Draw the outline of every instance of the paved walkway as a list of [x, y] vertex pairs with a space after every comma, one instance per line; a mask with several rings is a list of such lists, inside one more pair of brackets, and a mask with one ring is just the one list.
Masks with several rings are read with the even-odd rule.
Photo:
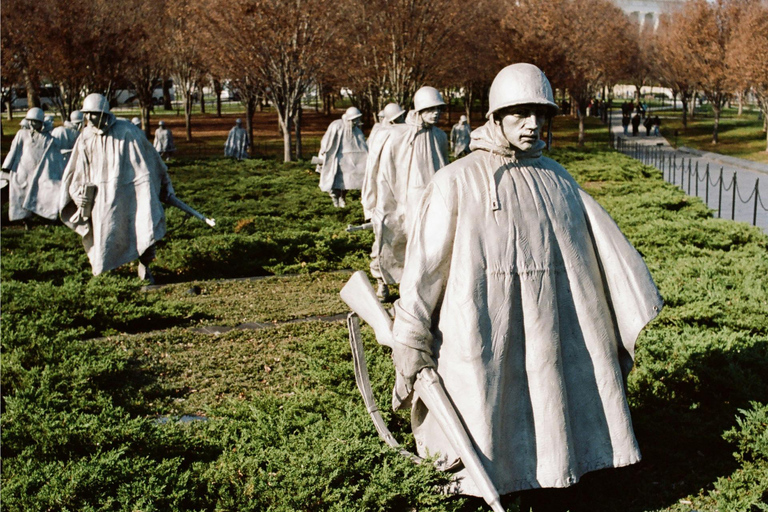
[[[641, 124], [639, 136], [631, 136], [631, 124], [629, 128], [629, 135], [625, 137], [621, 123], [621, 112], [613, 110], [611, 128], [615, 137], [621, 140], [620, 147], [622, 152], [639, 159], [662, 170], [666, 181], [677, 184], [689, 195], [696, 195], [706, 202], [716, 217], [720, 209], [720, 217], [739, 221], [757, 225], [768, 234], [768, 164], [682, 147], [675, 150], [664, 137], [645, 136], [646, 130]], [[734, 202], [734, 190], [731, 186], [736, 175], [736, 198]], [[721, 169], [723, 190], [720, 194], [720, 175]], [[708, 185], [705, 185], [707, 167], [709, 168]], [[697, 165], [699, 174], [697, 186], [696, 173]], [[755, 197], [756, 184], [758, 193]]]

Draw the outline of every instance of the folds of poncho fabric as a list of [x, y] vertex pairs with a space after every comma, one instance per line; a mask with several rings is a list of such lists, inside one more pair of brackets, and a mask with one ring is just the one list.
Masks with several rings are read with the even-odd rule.
[[467, 123], [456, 123], [451, 130], [451, 142], [453, 146], [453, 151], [454, 157], [458, 157], [463, 152], [469, 148], [471, 129]]
[[18, 132], [13, 141], [2, 167], [11, 171], [9, 194], [9, 220], [19, 220], [29, 217], [33, 214], [52, 220], [58, 217], [58, 201], [62, 177], [65, 165], [58, 143], [49, 132], [40, 133], [30, 129], [23, 129]]
[[[77, 141], [62, 181], [60, 204], [62, 221], [81, 235], [95, 276], [136, 259], [165, 235], [166, 227], [163, 202], [174, 192], [165, 165], [142, 131], [128, 121], [115, 120], [105, 133], [89, 125]], [[97, 186], [91, 217], [87, 220], [82, 219], [78, 208], [73, 200], [88, 182]]]
[[225, 146], [225, 156], [234, 158], [238, 160], [242, 160], [248, 158], [248, 149], [249, 145], [247, 131], [243, 128], [236, 126], [230, 130]]
[[421, 119], [417, 112], [411, 111], [407, 115], [405, 124], [391, 125], [379, 157], [376, 186], [377, 192], [376, 206], [372, 220], [379, 247], [379, 262], [383, 280], [388, 284], [400, 283], [405, 255], [408, 228], [414, 220], [421, 196], [437, 170], [445, 166], [448, 161], [447, 138], [445, 133], [435, 126], [422, 123]]
[[319, 154], [324, 157], [324, 161], [320, 168], [320, 179], [319, 186], [322, 191], [329, 192], [333, 189], [352, 190], [358, 190], [362, 188], [365, 172], [368, 149], [363, 132], [350, 121], [339, 119], [331, 123], [322, 139]]
[[80, 133], [71, 122], [65, 121], [63, 126], [56, 127], [52, 130], [51, 134], [58, 142], [61, 151], [66, 151], [66, 153], [62, 153], [64, 158], [65, 163], [68, 162], [70, 156], [70, 152], [73, 148], [76, 141], [80, 134]]
[[155, 130], [154, 147], [158, 153], [165, 153], [172, 152], [176, 150], [173, 140], [172, 133], [169, 129], [158, 127], [156, 131]]
[[[644, 262], [607, 213], [582, 190], [562, 166], [536, 152], [516, 155], [499, 143], [495, 127], [487, 125], [473, 132], [473, 153], [441, 170], [426, 189], [408, 245], [408, 254], [393, 326], [395, 341], [433, 353], [437, 369], [476, 446], [494, 484], [502, 494], [530, 488], [570, 486], [588, 471], [631, 464], [641, 459], [625, 394], [625, 380], [633, 362], [635, 341], [641, 329], [655, 317], [663, 304]], [[431, 414], [415, 396], [412, 411], [413, 429], [421, 455], [439, 455], [450, 465], [457, 457]], [[456, 474], [460, 493], [480, 495], [463, 470]]]
[[377, 198], [377, 187], [376, 183], [378, 174], [379, 164], [383, 147], [389, 135], [389, 128], [393, 125], [388, 123], [376, 124], [374, 128], [378, 127], [374, 133], [373, 129], [367, 141], [368, 149], [368, 153], [364, 178], [361, 191], [361, 201], [366, 219], [371, 219], [376, 206]]

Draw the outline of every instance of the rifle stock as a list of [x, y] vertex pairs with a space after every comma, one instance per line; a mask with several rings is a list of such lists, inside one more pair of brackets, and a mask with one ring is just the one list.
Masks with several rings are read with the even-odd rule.
[[392, 329], [392, 322], [390, 317], [379, 301], [373, 288], [370, 283], [364, 271], [356, 271], [340, 292], [341, 299], [361, 318], [371, 326], [374, 330], [378, 343], [392, 348], [393, 344], [391, 329]]

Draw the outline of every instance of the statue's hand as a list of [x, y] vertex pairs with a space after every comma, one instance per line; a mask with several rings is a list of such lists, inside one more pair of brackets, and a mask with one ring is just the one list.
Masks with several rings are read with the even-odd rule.
[[82, 209], [83, 208], [85, 208], [88, 202], [87, 196], [82, 193], [80, 193], [73, 197], [73, 200], [78, 207]]
[[397, 374], [396, 383], [393, 395], [393, 402], [397, 410], [401, 404], [404, 405], [409, 402], [409, 398], [413, 390], [413, 385], [420, 370], [426, 367], [436, 367], [435, 359], [428, 352], [417, 349], [395, 342], [392, 356], [395, 366]]
[[215, 227], [216, 223], [215, 219], [209, 218], [205, 218], [205, 223], [212, 227]]

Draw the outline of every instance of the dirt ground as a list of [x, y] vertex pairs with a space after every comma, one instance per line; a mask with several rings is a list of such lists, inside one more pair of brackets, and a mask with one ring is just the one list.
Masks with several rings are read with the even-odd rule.
[[[150, 118], [152, 138], [159, 121], [164, 120], [167, 128], [172, 131], [177, 151], [174, 157], [184, 159], [205, 158], [223, 156], [223, 148], [229, 131], [235, 124], [236, 118], [241, 118], [245, 127], [244, 112], [224, 113], [219, 117], [214, 113], [192, 114], [192, 141], [186, 141], [184, 115], [158, 110]], [[254, 156], [272, 157], [281, 156], [283, 151], [283, 141], [278, 125], [277, 114], [273, 109], [254, 113], [253, 122], [254, 134]], [[302, 122], [302, 157], [307, 159], [318, 152], [321, 139], [329, 124], [340, 117], [344, 113], [344, 109], [336, 109], [328, 116], [309, 108], [303, 111]], [[19, 122], [23, 117], [23, 113], [15, 111], [13, 121], [2, 120], [2, 156], [7, 153], [14, 135], [18, 130]], [[448, 133], [462, 112], [454, 108], [452, 112], [444, 112], [438, 125]], [[473, 112], [473, 127], [482, 124], [480, 112]], [[367, 136], [371, 128], [371, 123], [367, 123], [362, 129]], [[129, 118], [136, 114], [125, 114], [118, 111], [115, 115]], [[61, 123], [58, 117], [55, 122], [56, 127]]]

